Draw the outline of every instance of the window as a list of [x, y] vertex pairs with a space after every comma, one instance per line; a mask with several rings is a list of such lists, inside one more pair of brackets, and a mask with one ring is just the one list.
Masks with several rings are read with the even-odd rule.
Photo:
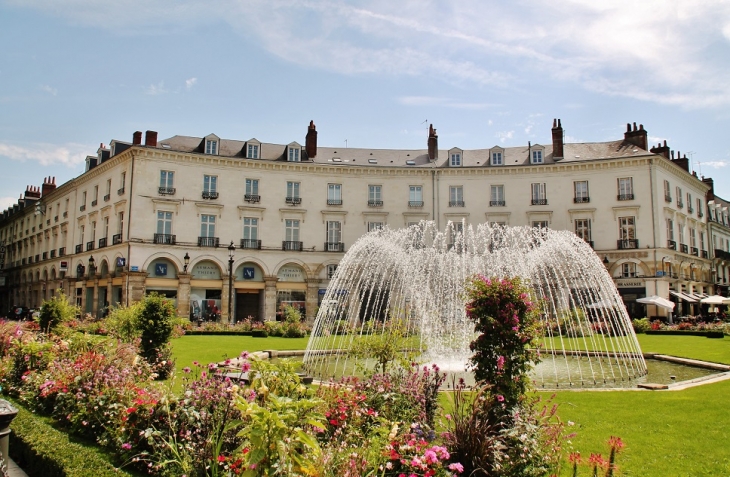
[[118, 217], [118, 221], [117, 232], [120, 236], [123, 234], [124, 222], [124, 212], [119, 212]]
[[108, 216], [103, 218], [103, 228], [104, 226], [103, 234], [103, 238], [108, 238], [109, 234], [109, 218]]
[[619, 217], [619, 235], [621, 240], [634, 240], [636, 235], [635, 230], [635, 217], [632, 216], [628, 217]]
[[168, 236], [172, 234], [172, 212], [166, 211], [158, 211], [157, 216], [157, 234], [160, 234], [164, 236]]
[[371, 232], [375, 230], [382, 230], [383, 228], [383, 222], [368, 222], [367, 231]]
[[218, 199], [217, 184], [217, 176], [208, 175], [204, 175], [203, 196], [204, 199]]
[[703, 206], [701, 198], [698, 198], [697, 201], [697, 212], [699, 217], [703, 217], [704, 213], [703, 212]]
[[120, 183], [120, 187], [118, 190], [118, 194], [120, 195], [124, 193], [126, 181], [126, 171], [122, 171], [124, 172], [121, 172]]
[[336, 272], [338, 265], [334, 264], [329, 264], [331, 265], [327, 265], [326, 271], [327, 277], [327, 279], [332, 279], [334, 276]]
[[588, 181], [574, 181], [574, 203], [586, 203], [590, 201], [589, 199], [588, 186]]
[[326, 232], [327, 240], [328, 244], [339, 244], [341, 241], [341, 222], [337, 221], [327, 221], [326, 228]]
[[299, 220], [287, 219], [285, 222], [285, 240], [288, 242], [299, 242]]
[[690, 247], [695, 248], [697, 248], [696, 231], [696, 229], [690, 226], [689, 231], [690, 243]]
[[288, 150], [288, 161], [291, 162], [300, 162], [300, 149], [295, 147], [289, 147]]
[[491, 156], [491, 164], [494, 165], [502, 165], [503, 161], [502, 152], [493, 152]]
[[693, 206], [692, 195], [689, 193], [687, 193], [686, 196], [688, 211], [688, 213], [692, 213], [693, 211]]
[[618, 178], [618, 200], [634, 200], [633, 187], [633, 177], [628, 177], [626, 178]]
[[160, 171], [160, 176], [159, 193], [164, 195], [169, 194], [175, 194], [174, 183], [174, 171]]
[[575, 233], [578, 237], [591, 244], [592, 244], [591, 233], [591, 219], [575, 219]]
[[251, 202], [257, 202], [260, 198], [258, 191], [259, 187], [259, 180], [255, 179], [245, 179], [245, 200]]
[[532, 227], [534, 228], [541, 229], [547, 229], [548, 227], [548, 221], [533, 221], [532, 223]]
[[674, 233], [674, 226], [673, 219], [667, 217], [666, 222], [666, 227], [667, 239], [670, 241], [674, 241], [675, 238]]
[[625, 278], [635, 278], [636, 276], [636, 263], [630, 262], [626, 262], [622, 264], [622, 277]]
[[542, 150], [534, 150], [532, 151], [532, 155], [531, 162], [534, 164], [538, 164], [543, 163], [543, 159]]
[[664, 181], [664, 185], [665, 201], [670, 203], [672, 199], [671, 194], [671, 187], [669, 181], [665, 180]]
[[505, 206], [506, 204], [504, 190], [504, 185], [490, 185], [490, 206]]
[[112, 180], [110, 179], [108, 179], [106, 183], [106, 189], [105, 196], [105, 200], [108, 200], [109, 197], [111, 192], [111, 186]]
[[420, 186], [409, 186], [409, 207], [423, 207], [423, 202], [422, 187]]
[[462, 186], [450, 186], [449, 191], [450, 189], [449, 195], [450, 199], [449, 200], [449, 207], [464, 207], [463, 188]]
[[699, 234], [699, 248], [703, 250], [704, 250], [705, 244], [705, 233], [704, 231], [700, 231]]
[[205, 152], [206, 154], [217, 155], [217, 145], [218, 145], [216, 140], [206, 140]]
[[383, 206], [382, 195], [382, 185], [368, 185], [368, 206]]
[[683, 207], [683, 203], [682, 201], [683, 195], [681, 187], [677, 186], [676, 189], [677, 204], [678, 208], [682, 208]]
[[259, 156], [259, 145], [249, 144], [247, 150], [247, 158], [257, 159]]
[[99, 186], [97, 185], [94, 186], [93, 201], [96, 203], [98, 200], [98, 196]]
[[456, 152], [458, 153], [452, 153], [450, 156], [450, 166], [454, 167], [455, 166], [461, 166], [461, 153]]
[[243, 239], [249, 241], [253, 241], [258, 240], [258, 218], [244, 217], [243, 220]]
[[203, 214], [201, 217], [201, 230], [200, 237], [210, 238], [215, 236], [215, 229], [216, 215], [210, 215]]
[[85, 190], [82, 194], [82, 205], [83, 209], [81, 209], [82, 211], [85, 210], [86, 203], [87, 199], [87, 193]]
[[328, 184], [328, 190], [327, 205], [342, 205], [341, 184]]
[[547, 205], [546, 190], [546, 183], [532, 183], [531, 185], [532, 205]]

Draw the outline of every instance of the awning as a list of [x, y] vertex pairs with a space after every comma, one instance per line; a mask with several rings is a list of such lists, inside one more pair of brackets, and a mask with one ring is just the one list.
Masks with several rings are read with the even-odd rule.
[[669, 291], [670, 294], [680, 299], [689, 303], [696, 303], [697, 301], [696, 299], [689, 296], [683, 293], [679, 292]]
[[687, 295], [693, 298], [697, 301], [699, 302], [700, 301], [707, 296], [695, 293], [688, 293]]
[[636, 300], [637, 303], [641, 303], [655, 305], [659, 307], [667, 309], [671, 311], [675, 308], [675, 303], [672, 302], [665, 298], [654, 295], [648, 297], [642, 298]]

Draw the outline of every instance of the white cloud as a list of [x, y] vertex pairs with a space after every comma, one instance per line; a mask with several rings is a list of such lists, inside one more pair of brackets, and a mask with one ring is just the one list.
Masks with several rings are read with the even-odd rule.
[[57, 89], [52, 87], [48, 85], [41, 85], [40, 88], [41, 90], [50, 94], [54, 96], [56, 96], [58, 91], [57, 90]]
[[514, 136], [514, 131], [512, 130], [510, 131], [506, 131], [498, 132], [494, 135], [501, 141], [499, 142], [505, 143], [508, 139], [512, 139]]
[[90, 151], [95, 151], [95, 148], [90, 146], [72, 143], [61, 145], [38, 143], [22, 146], [11, 144], [4, 142], [0, 142], [0, 157], [6, 157], [12, 160], [22, 162], [36, 162], [43, 166], [58, 165], [64, 165], [68, 167], [74, 167], [80, 164], [84, 164], [86, 157]]
[[470, 110], [480, 110], [489, 108], [495, 106], [489, 103], [477, 103], [456, 101], [448, 98], [444, 98], [421, 96], [404, 96], [397, 99], [400, 104], [408, 106], [436, 106], [455, 109]]
[[145, 93], [149, 95], [155, 95], [164, 94], [168, 92], [165, 88], [164, 85], [164, 81], [160, 81], [157, 85], [153, 84], [152, 84], [148, 87], [145, 89]]
[[193, 87], [193, 86], [197, 84], [197, 79], [196, 77], [192, 77], [192, 78], [185, 80], [185, 86], [186, 90], [190, 91]]
[[493, 125], [493, 121], [491, 119], [489, 120], [488, 120], [487, 124], [488, 126], [492, 126]]
[[698, 164], [715, 169], [720, 169], [726, 167], [730, 164], [728, 161], [720, 160], [721, 161], [716, 161], [698, 162]]

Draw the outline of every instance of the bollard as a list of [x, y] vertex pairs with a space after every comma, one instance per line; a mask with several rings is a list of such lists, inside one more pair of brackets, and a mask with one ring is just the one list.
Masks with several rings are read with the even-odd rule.
[[6, 465], [9, 461], [9, 446], [10, 424], [16, 416], [19, 410], [13, 406], [6, 400], [0, 399], [0, 454]]

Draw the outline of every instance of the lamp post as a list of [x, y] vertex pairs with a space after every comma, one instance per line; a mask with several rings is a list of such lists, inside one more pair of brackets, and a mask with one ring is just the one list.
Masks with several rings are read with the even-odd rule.
[[95, 260], [93, 257], [93, 255], [91, 255], [88, 261], [89, 269], [89, 275], [93, 277], [93, 276], [95, 273]]
[[187, 271], [190, 261], [190, 257], [188, 253], [186, 252], [185, 256], [182, 258], [184, 258], [184, 262], [183, 273], [187, 273]]
[[229, 285], [228, 314], [230, 324], [235, 324], [232, 313], [232, 299], [233, 277], [233, 272], [234, 254], [235, 248], [232, 240], [228, 248], [229, 258]]

